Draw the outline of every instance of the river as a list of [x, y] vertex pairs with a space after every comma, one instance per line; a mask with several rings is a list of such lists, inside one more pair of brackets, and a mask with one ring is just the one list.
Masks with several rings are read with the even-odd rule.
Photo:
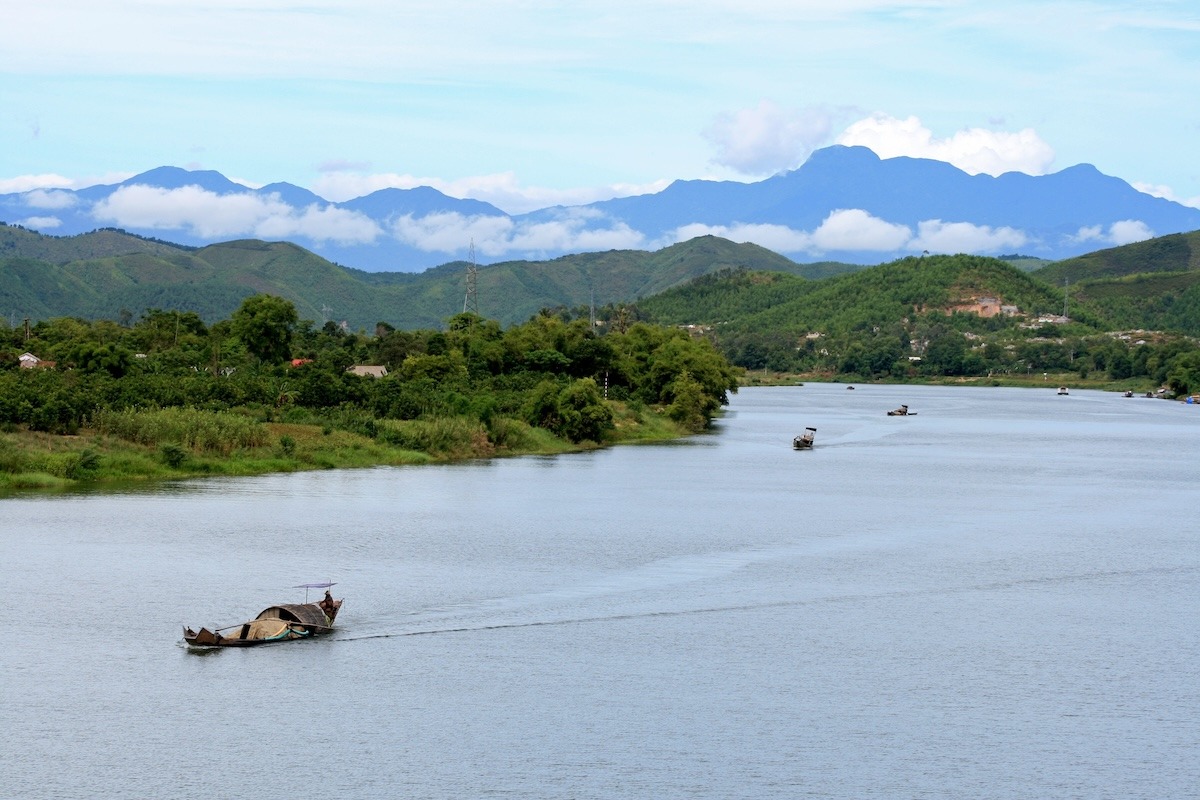
[[[5, 589], [0, 717], [0, 796], [16, 798], [572, 798], [1182, 798], [1200, 793], [1200, 543], [1196, 529], [1200, 408], [1101, 392], [1028, 389], [811, 384], [800, 387], [743, 389], [711, 432], [670, 444], [461, 464], [187, 481], [128, 491], [0, 500], [0, 559]], [[194, 651], [182, 645], [181, 626], [235, 624], [271, 604], [304, 600], [301, 583], [324, 580], [345, 600], [336, 632], [321, 639], [245, 649]], [[792, 451], [790, 439], [809, 425], [818, 428], [813, 451]], [[905, 402], [916, 416], [884, 415]]]

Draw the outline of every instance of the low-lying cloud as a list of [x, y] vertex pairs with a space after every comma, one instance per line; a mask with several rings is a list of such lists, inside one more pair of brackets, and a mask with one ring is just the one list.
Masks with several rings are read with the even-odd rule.
[[398, 218], [392, 223], [392, 233], [399, 241], [426, 252], [458, 253], [462, 251], [465, 242], [473, 243], [478, 252], [487, 257], [500, 258], [510, 254], [536, 252], [549, 253], [634, 248], [646, 246], [645, 237], [623, 223], [602, 223], [602, 227], [592, 226], [597, 220], [590, 214], [564, 214], [555, 219], [517, 222], [508, 217], [486, 216], [468, 216], [452, 212], [432, 214], [417, 218], [409, 215]]
[[47, 210], [58, 210], [73, 207], [77, 202], [76, 195], [67, 191], [51, 189], [38, 189], [25, 193], [22, 198], [28, 207]]
[[1119, 246], [1154, 238], [1155, 234], [1144, 222], [1137, 220], [1122, 220], [1110, 224], [1107, 229], [1101, 225], [1082, 227], [1073, 238], [1075, 242], [1083, 244], [1093, 244]]
[[38, 216], [31, 217], [18, 221], [18, 224], [24, 227], [39, 231], [56, 229], [62, 225], [62, 220], [57, 217], [51, 216]]
[[[389, 239], [427, 253], [461, 256], [470, 244], [486, 260], [551, 257], [570, 252], [592, 252], [615, 249], [655, 249], [702, 235], [715, 235], [738, 242], [750, 242], [780, 253], [818, 258], [836, 257], [838, 253], [992, 253], [1017, 250], [1033, 243], [1023, 230], [936, 219], [924, 220], [914, 226], [896, 223], [856, 208], [833, 210], [811, 231], [778, 224], [683, 225], [657, 240], [598, 210], [584, 207], [551, 209], [527, 219], [504, 215], [443, 212], [419, 216], [408, 214], [382, 222], [332, 204], [294, 207], [275, 194], [238, 193], [222, 195], [194, 186], [172, 189], [138, 185], [122, 187], [92, 207], [91, 214], [98, 222], [135, 230], [184, 231], [201, 240], [218, 241], [244, 237], [305, 242], [316, 247], [332, 243], [345, 246], [380, 244]], [[1121, 245], [1154, 237], [1154, 232], [1141, 220], [1124, 221], [1082, 228], [1070, 239], [1073, 244]], [[36, 202], [48, 209], [67, 205], [54, 189], [36, 195]], [[24, 222], [35, 228], [53, 228], [61, 224], [55, 216], [33, 216]]]
[[382, 232], [376, 223], [364, 215], [330, 206], [314, 206], [298, 209], [281, 200], [277, 194], [263, 196], [250, 193], [220, 195], [195, 186], [170, 189], [141, 185], [120, 187], [92, 208], [92, 217], [101, 222], [110, 222], [122, 227], [158, 230], [181, 230], [203, 239], [218, 239], [243, 236], [271, 239], [301, 236], [317, 242], [334, 242], [345, 245], [372, 243]]
[[685, 241], [700, 235], [713, 235], [739, 242], [750, 242], [781, 253], [804, 253], [810, 256], [823, 256], [832, 252], [888, 252], [975, 253], [992, 252], [1020, 247], [1029, 241], [1023, 232], [1009, 227], [995, 228], [963, 222], [946, 223], [940, 220], [930, 220], [919, 223], [915, 234], [908, 226], [889, 222], [860, 209], [839, 209], [830, 213], [815, 230], [808, 232], [777, 225], [749, 225], [715, 226], [695, 224], [680, 227], [675, 232], [673, 242]]

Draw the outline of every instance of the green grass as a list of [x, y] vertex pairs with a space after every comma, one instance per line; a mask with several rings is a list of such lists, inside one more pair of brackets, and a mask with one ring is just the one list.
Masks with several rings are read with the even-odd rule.
[[658, 410], [635, 404], [614, 403], [614, 427], [604, 443], [573, 444], [515, 418], [495, 417], [486, 424], [465, 416], [408, 421], [376, 420], [371, 435], [333, 426], [329, 421], [314, 418], [301, 422], [260, 422], [250, 415], [175, 409], [99, 416], [95, 426], [76, 436], [61, 436], [18, 429], [0, 433], [0, 495], [28, 491], [60, 491], [82, 486], [119, 486], [133, 483], [212, 476], [246, 477], [281, 472], [429, 464], [484, 458], [577, 452], [612, 444], [668, 441], [688, 434]]

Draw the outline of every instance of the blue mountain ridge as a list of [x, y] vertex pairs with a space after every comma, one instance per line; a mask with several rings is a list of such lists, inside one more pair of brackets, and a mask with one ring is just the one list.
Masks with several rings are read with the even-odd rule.
[[[1200, 210], [1146, 194], [1086, 163], [1041, 176], [1012, 172], [997, 176], [971, 175], [947, 163], [921, 158], [881, 158], [865, 147], [830, 146], [817, 151], [797, 169], [756, 182], [679, 180], [657, 193], [613, 199], [576, 207], [552, 207], [513, 216], [484, 201], [452, 198], [432, 188], [384, 189], [341, 203], [330, 202], [303, 187], [277, 182], [254, 190], [213, 171], [161, 166], [113, 185], [0, 195], [0, 219], [51, 235], [72, 235], [104, 227], [119, 227], [137, 234], [195, 246], [238, 238], [261, 238], [251, 222], [239, 235], [207, 235], [200, 219], [181, 224], [177, 218], [147, 228], [145, 211], [132, 224], [98, 215], [98, 206], [122, 188], [145, 185], [168, 191], [194, 186], [219, 197], [250, 195], [287, 204], [289, 240], [341, 265], [372, 271], [420, 271], [465, 257], [475, 235], [501, 237], [478, 244], [493, 262], [520, 259], [543, 260], [574, 252], [605, 249], [605, 231], [623, 233], [619, 247], [628, 247], [629, 236], [639, 236], [646, 249], [656, 249], [680, 238], [679, 229], [698, 224], [735, 240], [753, 240], [753, 234], [739, 237], [738, 226], [770, 226], [793, 233], [786, 241], [802, 241], [837, 210], [859, 210], [890, 226], [902, 226], [915, 236], [923, 222], [962, 223], [988, 230], [1011, 229], [1020, 233], [1020, 246], [992, 245], [1053, 261], [1121, 243], [1095, 237], [1128, 220], [1153, 236], [1200, 230]], [[880, 263], [914, 253], [919, 241], [915, 239], [889, 252], [862, 248], [792, 251], [757, 242], [798, 261], [836, 260], [865, 264]], [[308, 229], [305, 213], [313, 208], [345, 212]], [[352, 223], [352, 233], [340, 234], [335, 225]], [[522, 245], [526, 241], [558, 244]], [[415, 239], [430, 233], [428, 243]], [[407, 217], [416, 225], [399, 225]]]

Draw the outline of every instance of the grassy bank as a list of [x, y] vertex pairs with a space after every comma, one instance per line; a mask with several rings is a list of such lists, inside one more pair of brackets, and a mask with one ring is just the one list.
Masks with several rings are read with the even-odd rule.
[[29, 491], [60, 491], [89, 486], [117, 486], [129, 483], [217, 476], [250, 476], [281, 472], [429, 464], [484, 458], [576, 452], [613, 444], [662, 441], [687, 435], [682, 428], [654, 410], [615, 404], [614, 428], [602, 443], [586, 442], [574, 444], [516, 419], [496, 418], [488, 424], [465, 418], [401, 421], [360, 419], [304, 422], [268, 422], [233, 412], [208, 412], [185, 409], [101, 415], [76, 435], [60, 436], [14, 428], [0, 433], [0, 495]]

